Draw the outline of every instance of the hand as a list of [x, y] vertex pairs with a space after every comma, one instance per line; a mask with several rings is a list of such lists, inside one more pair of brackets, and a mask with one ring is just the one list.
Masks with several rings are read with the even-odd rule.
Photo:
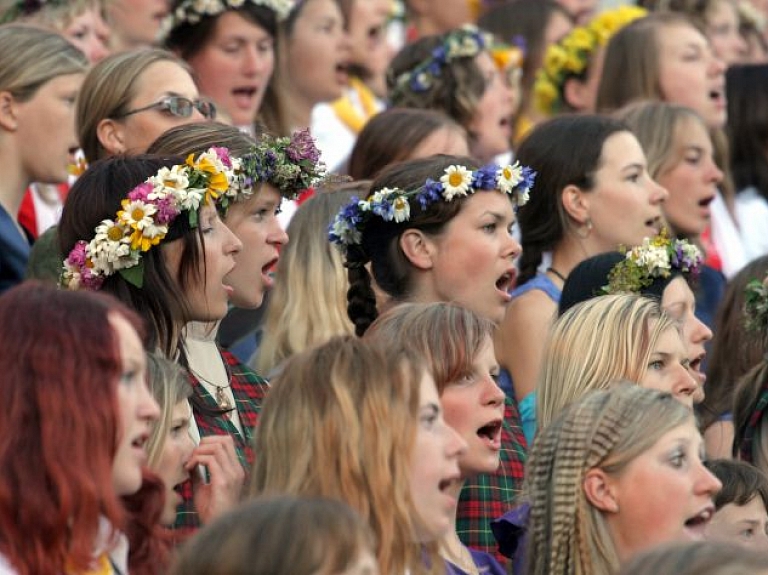
[[[223, 513], [231, 509], [238, 503], [245, 478], [245, 473], [236, 454], [232, 437], [228, 435], [203, 436], [200, 443], [193, 452], [187, 464], [187, 470], [192, 474], [195, 507], [202, 523], [208, 523]], [[204, 483], [198, 473], [191, 473], [196, 466], [205, 466], [208, 472], [208, 483]]]

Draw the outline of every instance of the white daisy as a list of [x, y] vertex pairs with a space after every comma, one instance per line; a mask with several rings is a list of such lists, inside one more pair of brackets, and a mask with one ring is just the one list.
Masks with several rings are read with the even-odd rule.
[[394, 220], [399, 223], [409, 220], [410, 216], [410, 208], [409, 203], [404, 196], [400, 196], [395, 198], [393, 202], [394, 216]]
[[[507, 165], [498, 171], [497, 182], [498, 189], [504, 193], [511, 193], [514, 188], [523, 180], [523, 168], [517, 161], [512, 165]], [[518, 205], [522, 205], [526, 202], [520, 203], [518, 199]]]
[[466, 196], [471, 185], [472, 179], [472, 172], [463, 166], [455, 165], [451, 165], [446, 169], [444, 174], [440, 179], [444, 189], [443, 196], [446, 201], [452, 201], [454, 197], [458, 195], [462, 196]]
[[142, 230], [146, 227], [153, 225], [154, 221], [152, 217], [157, 211], [156, 206], [150, 203], [146, 203], [140, 200], [130, 200], [126, 199], [122, 201], [123, 209], [118, 212], [119, 222], [135, 230]]

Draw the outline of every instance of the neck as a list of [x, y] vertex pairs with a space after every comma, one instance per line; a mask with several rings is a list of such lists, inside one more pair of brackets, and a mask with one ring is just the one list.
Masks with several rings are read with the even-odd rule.
[[588, 251], [586, 247], [579, 240], [567, 235], [554, 249], [552, 253], [552, 258], [551, 269], [554, 270], [551, 274], [551, 279], [562, 289], [564, 282], [559, 276], [560, 275], [566, 278], [579, 263], [592, 255]]
[[465, 479], [461, 481], [453, 482], [446, 490], [454, 499], [456, 503], [453, 508], [452, 512], [454, 528], [449, 531], [439, 542], [440, 552], [443, 558], [453, 563], [457, 563], [457, 566], [465, 570], [470, 566], [462, 564], [465, 563], [464, 557], [470, 557], [466, 548], [459, 538], [455, 528], [455, 522], [459, 495], [465, 483]]
[[292, 132], [298, 129], [303, 129], [309, 127], [311, 123], [311, 113], [316, 103], [313, 99], [308, 98], [293, 86], [291, 81], [287, 81], [285, 89], [281, 91], [281, 95], [285, 112], [286, 125]]
[[19, 208], [27, 188], [31, 182], [30, 178], [21, 167], [14, 151], [2, 148], [0, 151], [0, 157], [11, 161], [4, 162], [3, 176], [0, 180], [0, 204], [14, 219], [18, 213]]

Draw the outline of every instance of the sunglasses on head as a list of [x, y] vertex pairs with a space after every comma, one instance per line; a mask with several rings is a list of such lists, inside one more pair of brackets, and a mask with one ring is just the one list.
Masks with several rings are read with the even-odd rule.
[[191, 116], [196, 108], [206, 119], [213, 120], [216, 116], [216, 109], [214, 104], [208, 100], [200, 99], [191, 100], [187, 98], [179, 96], [167, 96], [159, 101], [143, 107], [123, 113], [120, 117], [125, 117], [148, 110], [155, 109], [165, 112], [172, 116], [182, 118], [187, 118]]

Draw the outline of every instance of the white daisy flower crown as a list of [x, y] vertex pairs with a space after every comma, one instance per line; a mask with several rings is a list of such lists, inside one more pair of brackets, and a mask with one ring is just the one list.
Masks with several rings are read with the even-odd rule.
[[163, 30], [167, 32], [183, 24], [197, 24], [205, 17], [211, 17], [216, 16], [226, 11], [239, 8], [248, 3], [258, 6], [262, 6], [275, 12], [278, 21], [285, 20], [295, 5], [295, 0], [184, 0], [166, 18], [163, 23]]
[[77, 242], [64, 261], [60, 284], [64, 287], [75, 290], [81, 288], [99, 290], [107, 277], [119, 272], [125, 280], [139, 288], [143, 285], [143, 254], [161, 242], [167, 235], [172, 224], [182, 212], [186, 212], [192, 229], [197, 227], [200, 207], [214, 202], [232, 187], [239, 187], [240, 159], [230, 157], [227, 148], [211, 148], [196, 158], [191, 153], [183, 165], [164, 167], [128, 193], [114, 219], [105, 219], [95, 228], [93, 240]]
[[501, 166], [490, 164], [473, 171], [461, 165], [451, 165], [445, 169], [439, 180], [428, 179], [422, 187], [408, 191], [397, 188], [385, 188], [375, 191], [365, 201], [354, 197], [337, 215], [329, 228], [329, 240], [345, 251], [351, 246], [360, 245], [366, 225], [374, 217], [398, 223], [409, 221], [411, 212], [411, 200], [416, 200], [422, 211], [440, 200], [450, 202], [456, 198], [473, 194], [479, 190], [498, 190], [511, 196], [516, 208], [527, 203], [530, 191], [534, 183], [536, 172], [530, 168], [516, 162], [512, 165]]

